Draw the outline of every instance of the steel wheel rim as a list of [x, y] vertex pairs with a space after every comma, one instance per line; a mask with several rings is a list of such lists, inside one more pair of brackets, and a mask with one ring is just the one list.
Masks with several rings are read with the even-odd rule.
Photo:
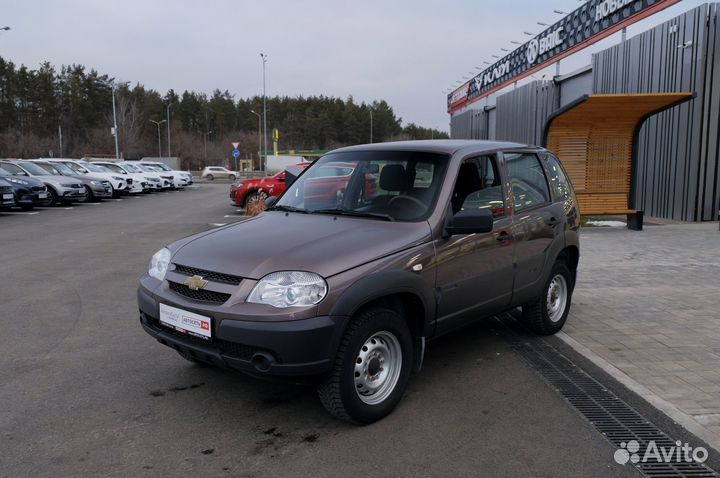
[[353, 372], [355, 389], [359, 399], [364, 403], [370, 405], [376, 405], [382, 403], [394, 390], [398, 382], [402, 368], [402, 350], [398, 338], [389, 331], [380, 331], [370, 336], [362, 346], [356, 358]]
[[546, 300], [546, 305], [548, 317], [552, 322], [558, 322], [563, 316], [566, 308], [568, 292], [567, 282], [564, 276], [560, 274], [556, 274], [552, 279], [548, 288]]

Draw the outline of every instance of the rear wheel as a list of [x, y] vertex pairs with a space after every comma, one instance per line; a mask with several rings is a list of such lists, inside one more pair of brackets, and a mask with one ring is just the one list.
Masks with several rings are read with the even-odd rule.
[[347, 421], [364, 424], [375, 422], [390, 414], [402, 398], [410, 377], [413, 357], [412, 337], [404, 319], [398, 312], [384, 307], [373, 307], [361, 312], [349, 325], [338, 351], [332, 371], [318, 389], [320, 399], [327, 411], [337, 418]]
[[523, 305], [522, 310], [523, 323], [533, 332], [542, 335], [551, 335], [557, 333], [563, 328], [569, 313], [573, 288], [572, 275], [564, 262], [556, 262], [546, 283], [539, 296], [534, 302]]
[[214, 180], [214, 176], [212, 174], [208, 174], [206, 177], [207, 180], [212, 181]]
[[234, 181], [236, 180], [236, 176], [232, 174], [231, 173], [228, 177], [228, 178], [230, 181]]

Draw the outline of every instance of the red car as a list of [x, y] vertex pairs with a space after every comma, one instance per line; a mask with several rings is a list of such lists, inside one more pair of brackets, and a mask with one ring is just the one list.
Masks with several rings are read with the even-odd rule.
[[[230, 195], [234, 205], [244, 208], [270, 196], [279, 196], [286, 190], [285, 179], [285, 170], [275, 175], [259, 179], [236, 180], [231, 186]], [[312, 163], [303, 163], [298, 166], [304, 169]]]
[[[305, 193], [307, 202], [316, 208], [329, 207], [328, 204], [337, 200], [338, 195], [344, 191], [351, 177], [355, 164], [333, 163], [320, 169], [321, 174], [325, 170], [326, 174], [307, 181]], [[231, 186], [230, 197], [236, 205], [246, 209], [255, 203], [270, 196], [279, 196], [286, 190], [285, 175], [285, 170], [273, 176], [255, 180], [238, 180]], [[374, 195], [376, 179], [374, 175], [368, 174], [366, 178], [366, 188], [370, 195]], [[297, 165], [304, 169], [312, 163], [304, 163]]]

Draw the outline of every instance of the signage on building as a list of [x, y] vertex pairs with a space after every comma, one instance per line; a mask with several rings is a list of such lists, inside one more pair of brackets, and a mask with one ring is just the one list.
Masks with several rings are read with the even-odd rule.
[[681, 0], [589, 0], [580, 7], [504, 57], [477, 75], [448, 95], [448, 111], [452, 113], [477, 100], [485, 97], [571, 54], [595, 43], [625, 27], [679, 2]]

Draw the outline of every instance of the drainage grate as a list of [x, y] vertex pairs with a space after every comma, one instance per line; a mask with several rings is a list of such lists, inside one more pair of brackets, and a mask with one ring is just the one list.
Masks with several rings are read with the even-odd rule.
[[[542, 340], [528, 342], [510, 332], [510, 339], [514, 349], [532, 365], [540, 374], [547, 381], [600, 432], [614, 445], [620, 449], [621, 443], [636, 440], [640, 445], [640, 450], [645, 450], [650, 441], [654, 441], [659, 450], [675, 447], [676, 442], [623, 401], [578, 367], [562, 354]], [[679, 477], [706, 478], [719, 478], [718, 474], [703, 464], [679, 462], [660, 463], [654, 462], [640, 462], [635, 465], [645, 476], [656, 478], [675, 478]]]

